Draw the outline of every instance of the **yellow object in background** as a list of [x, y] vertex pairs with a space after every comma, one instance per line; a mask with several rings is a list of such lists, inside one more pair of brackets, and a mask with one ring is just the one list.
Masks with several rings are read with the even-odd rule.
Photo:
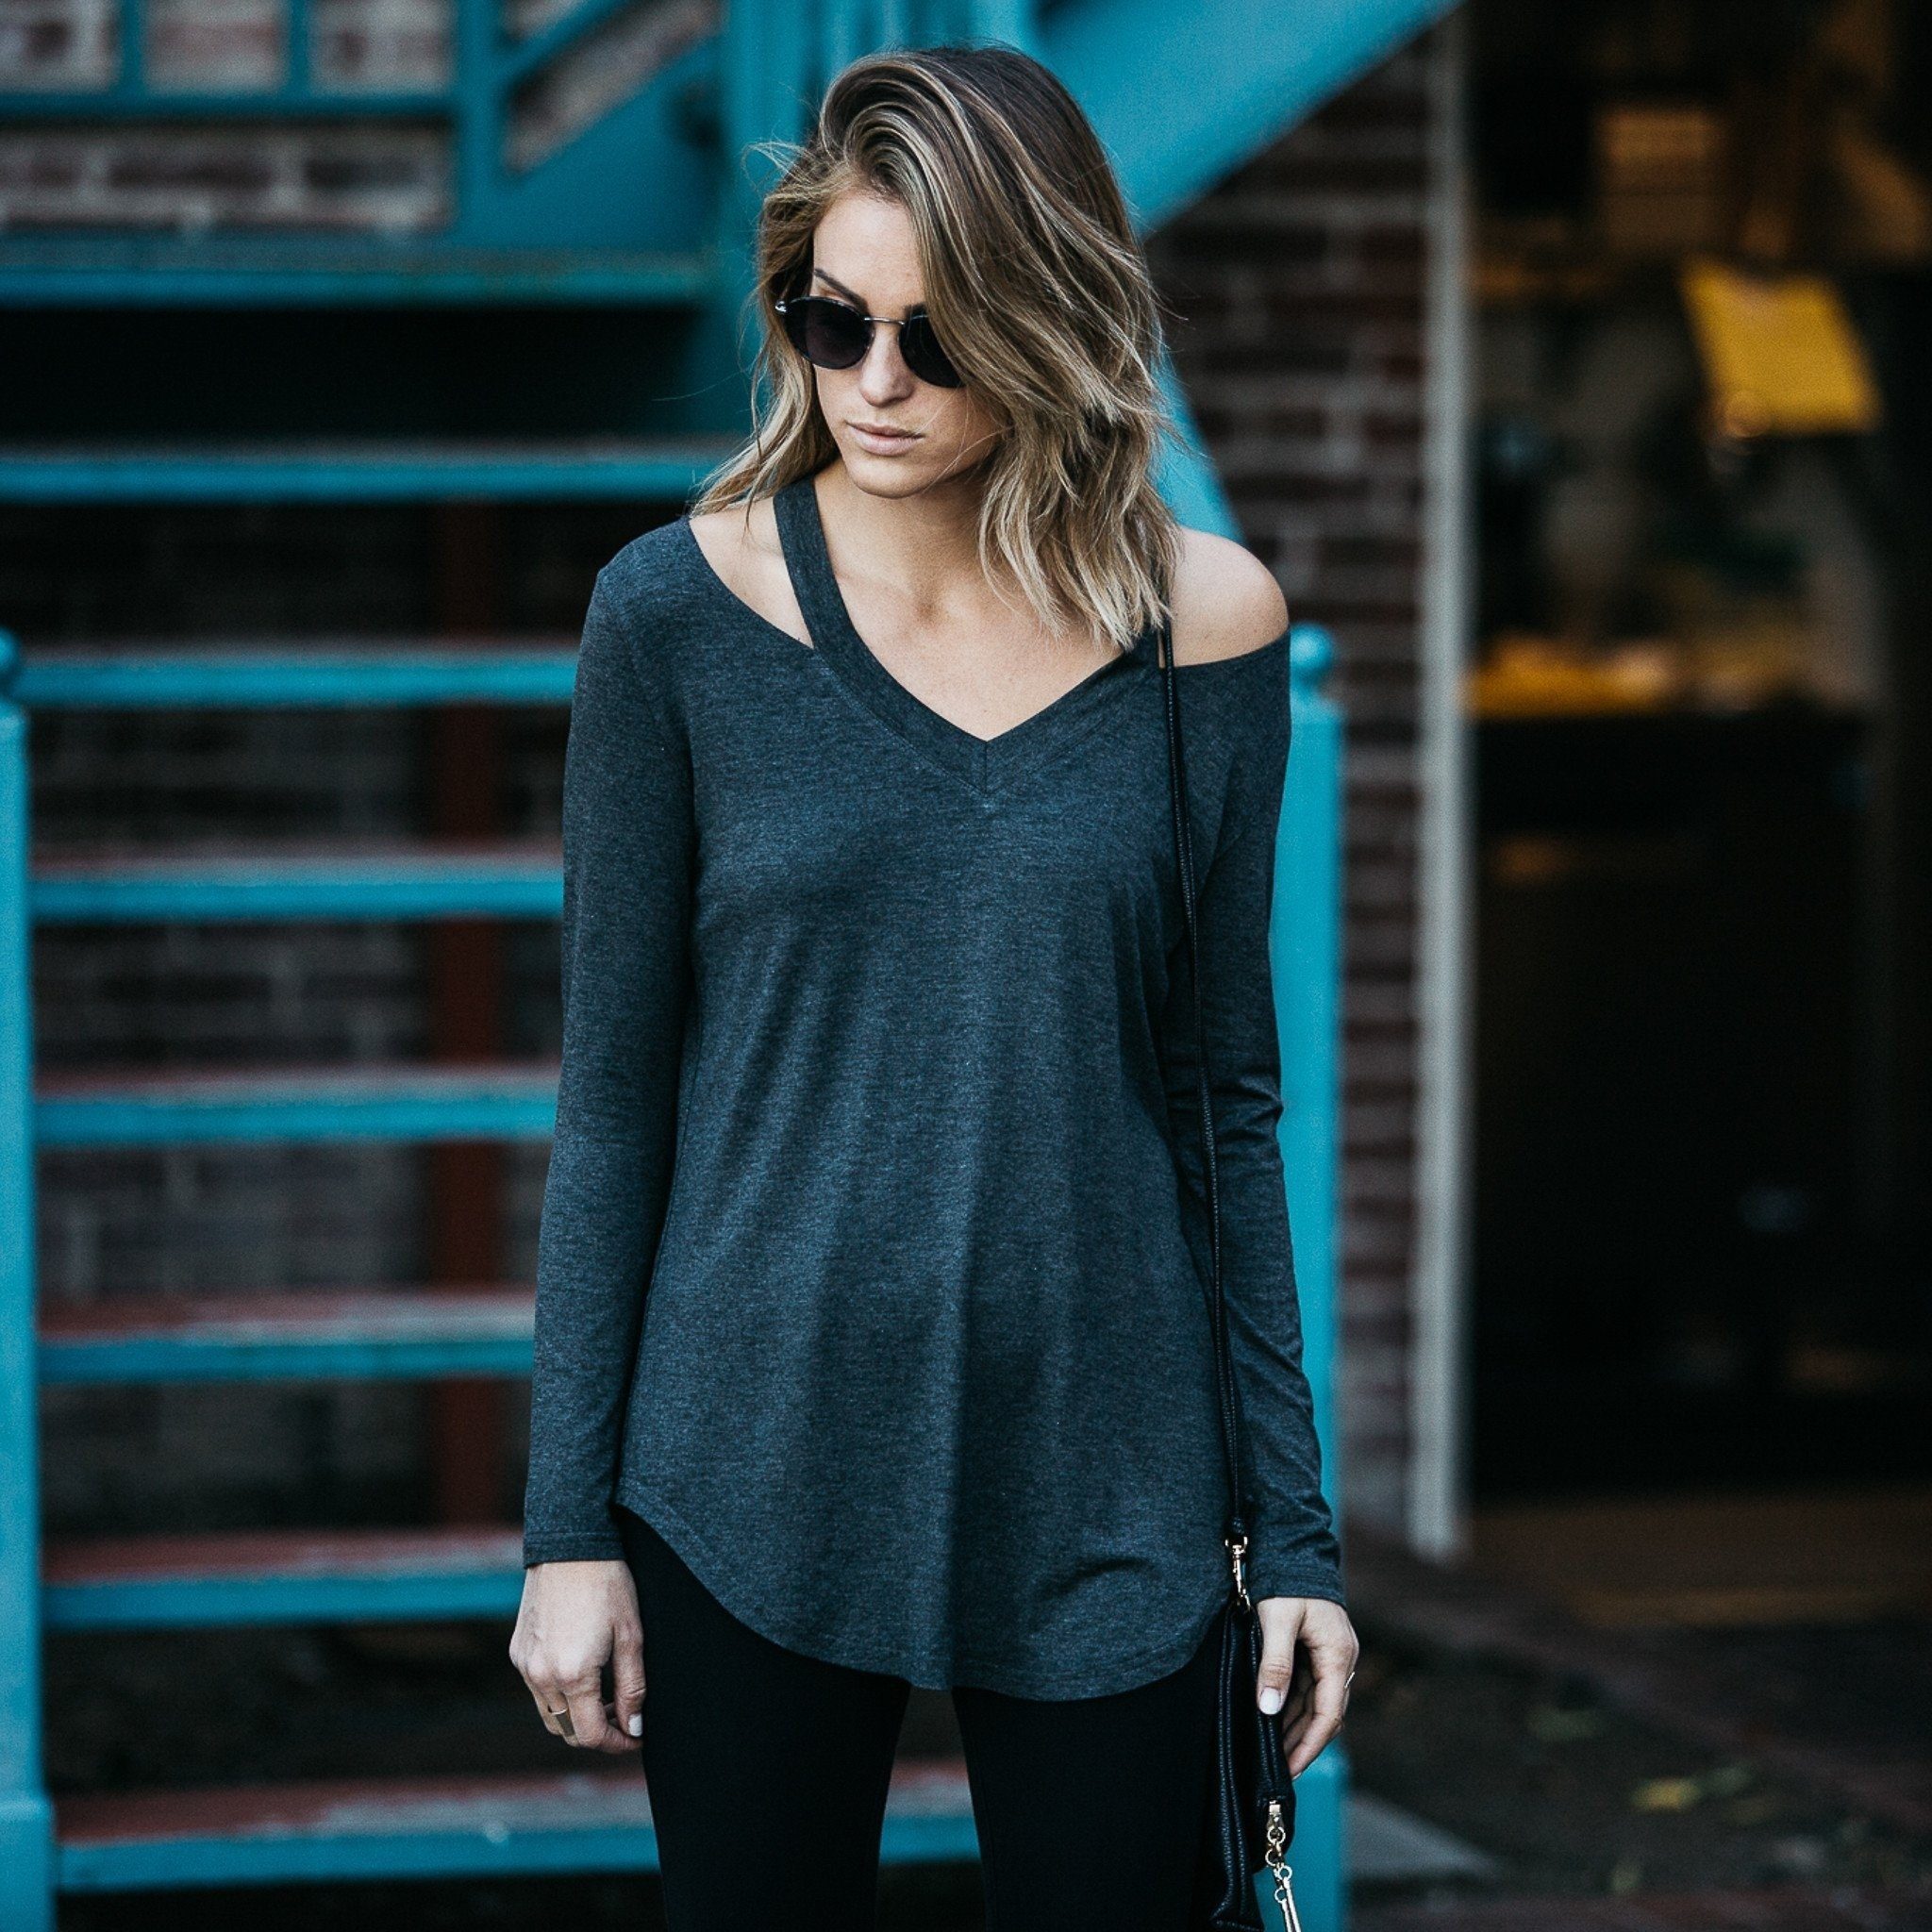
[[1710, 390], [1716, 421], [1725, 433], [1738, 437], [1869, 430], [1881, 420], [1881, 402], [1864, 353], [1835, 285], [1821, 275], [1779, 273], [1762, 274], [1736, 269], [1713, 258], [1694, 256], [1680, 271], [1682, 291]]
[[1573, 641], [1510, 630], [1496, 634], [1465, 677], [1465, 708], [1476, 716], [1502, 717], [1657, 709], [1678, 700], [1683, 681], [1679, 656], [1665, 640], [1630, 641], [1608, 650], [1591, 650]]

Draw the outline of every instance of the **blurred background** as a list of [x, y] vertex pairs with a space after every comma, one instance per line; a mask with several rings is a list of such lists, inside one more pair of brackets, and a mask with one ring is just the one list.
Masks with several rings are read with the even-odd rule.
[[[562, 1761], [510, 1670], [534, 1243], [557, 1038], [557, 806], [575, 632], [598, 565], [667, 517], [744, 426], [752, 142], [800, 134], [824, 78], [873, 44], [975, 36], [1025, 45], [1068, 81], [1117, 158], [1172, 319], [1173, 400], [1192, 439], [1165, 477], [1183, 520], [1241, 537], [1276, 570], [1302, 637], [1282, 1003], [1297, 1260], [1362, 1658], [1344, 1737], [1306, 1777], [1296, 1879], [1307, 1929], [1932, 1926], [1932, 11], [1905, 0], [0, 0], [0, 1925], [118, 1926], [658, 1924], [646, 1801], [635, 1765]], [[976, 1927], [979, 1880], [947, 1700], [915, 1692], [887, 1829], [882, 1924]]]

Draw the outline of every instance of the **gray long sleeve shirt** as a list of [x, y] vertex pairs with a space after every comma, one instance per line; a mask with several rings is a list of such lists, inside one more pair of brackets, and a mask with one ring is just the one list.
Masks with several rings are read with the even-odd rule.
[[[1185, 1663], [1226, 1599], [1226, 1485], [1215, 1392], [1191, 1024], [1154, 631], [1015, 727], [984, 741], [927, 707], [886, 671], [849, 622], [808, 475], [775, 497], [781, 541], [812, 645], [768, 623], [725, 586], [682, 518], [633, 539], [599, 573], [583, 632], [565, 769], [562, 1074], [540, 1244], [525, 1562], [622, 1556], [615, 1506], [647, 1518], [734, 1615], [791, 1649], [938, 1688], [969, 1682], [1035, 1698], [1097, 1695], [1144, 1683]], [[1290, 722], [1288, 634], [1249, 654], [1180, 668], [1231, 1338], [1250, 1474], [1250, 1593], [1344, 1598], [1306, 1379], [1279, 1144], [1279, 1058], [1267, 936]]]

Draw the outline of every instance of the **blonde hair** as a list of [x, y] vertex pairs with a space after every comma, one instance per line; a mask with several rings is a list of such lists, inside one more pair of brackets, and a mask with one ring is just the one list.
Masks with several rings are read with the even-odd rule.
[[993, 582], [1013, 581], [1044, 627], [1094, 629], [1124, 645], [1165, 616], [1180, 546], [1178, 525], [1150, 478], [1159, 437], [1175, 429], [1158, 391], [1161, 306], [1110, 160], [1079, 105], [1044, 65], [1008, 45], [943, 46], [878, 52], [851, 62], [829, 83], [808, 141], [759, 143], [784, 169], [759, 208], [752, 296], [764, 331], [755, 368], [753, 437], [709, 476], [690, 507], [692, 515], [759, 499], [824, 466], [839, 450], [818, 409], [812, 368], [785, 337], [774, 302], [808, 285], [814, 230], [834, 201], [855, 188], [892, 200], [907, 211], [916, 239], [927, 312], [949, 358], [998, 426], [983, 464], [978, 553]]

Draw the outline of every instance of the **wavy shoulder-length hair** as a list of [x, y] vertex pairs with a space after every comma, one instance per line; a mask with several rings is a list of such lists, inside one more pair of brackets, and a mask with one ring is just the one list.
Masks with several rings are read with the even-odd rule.
[[1013, 582], [1044, 628], [1098, 631], [1124, 646], [1166, 616], [1181, 543], [1177, 525], [1151, 480], [1159, 437], [1175, 433], [1156, 378], [1163, 310], [1110, 159], [1078, 104], [1047, 67], [1012, 47], [950, 45], [874, 53], [846, 65], [826, 89], [808, 141], [759, 143], [783, 170], [762, 201], [757, 227], [755, 306], [764, 332], [754, 370], [754, 428], [750, 441], [708, 476], [689, 507], [692, 515], [758, 500], [824, 466], [839, 451], [818, 408], [812, 368], [785, 337], [774, 303], [808, 283], [815, 228], [838, 196], [857, 189], [894, 201], [907, 211], [915, 236], [927, 311], [951, 360], [997, 425], [981, 474], [979, 558], [994, 585]]

